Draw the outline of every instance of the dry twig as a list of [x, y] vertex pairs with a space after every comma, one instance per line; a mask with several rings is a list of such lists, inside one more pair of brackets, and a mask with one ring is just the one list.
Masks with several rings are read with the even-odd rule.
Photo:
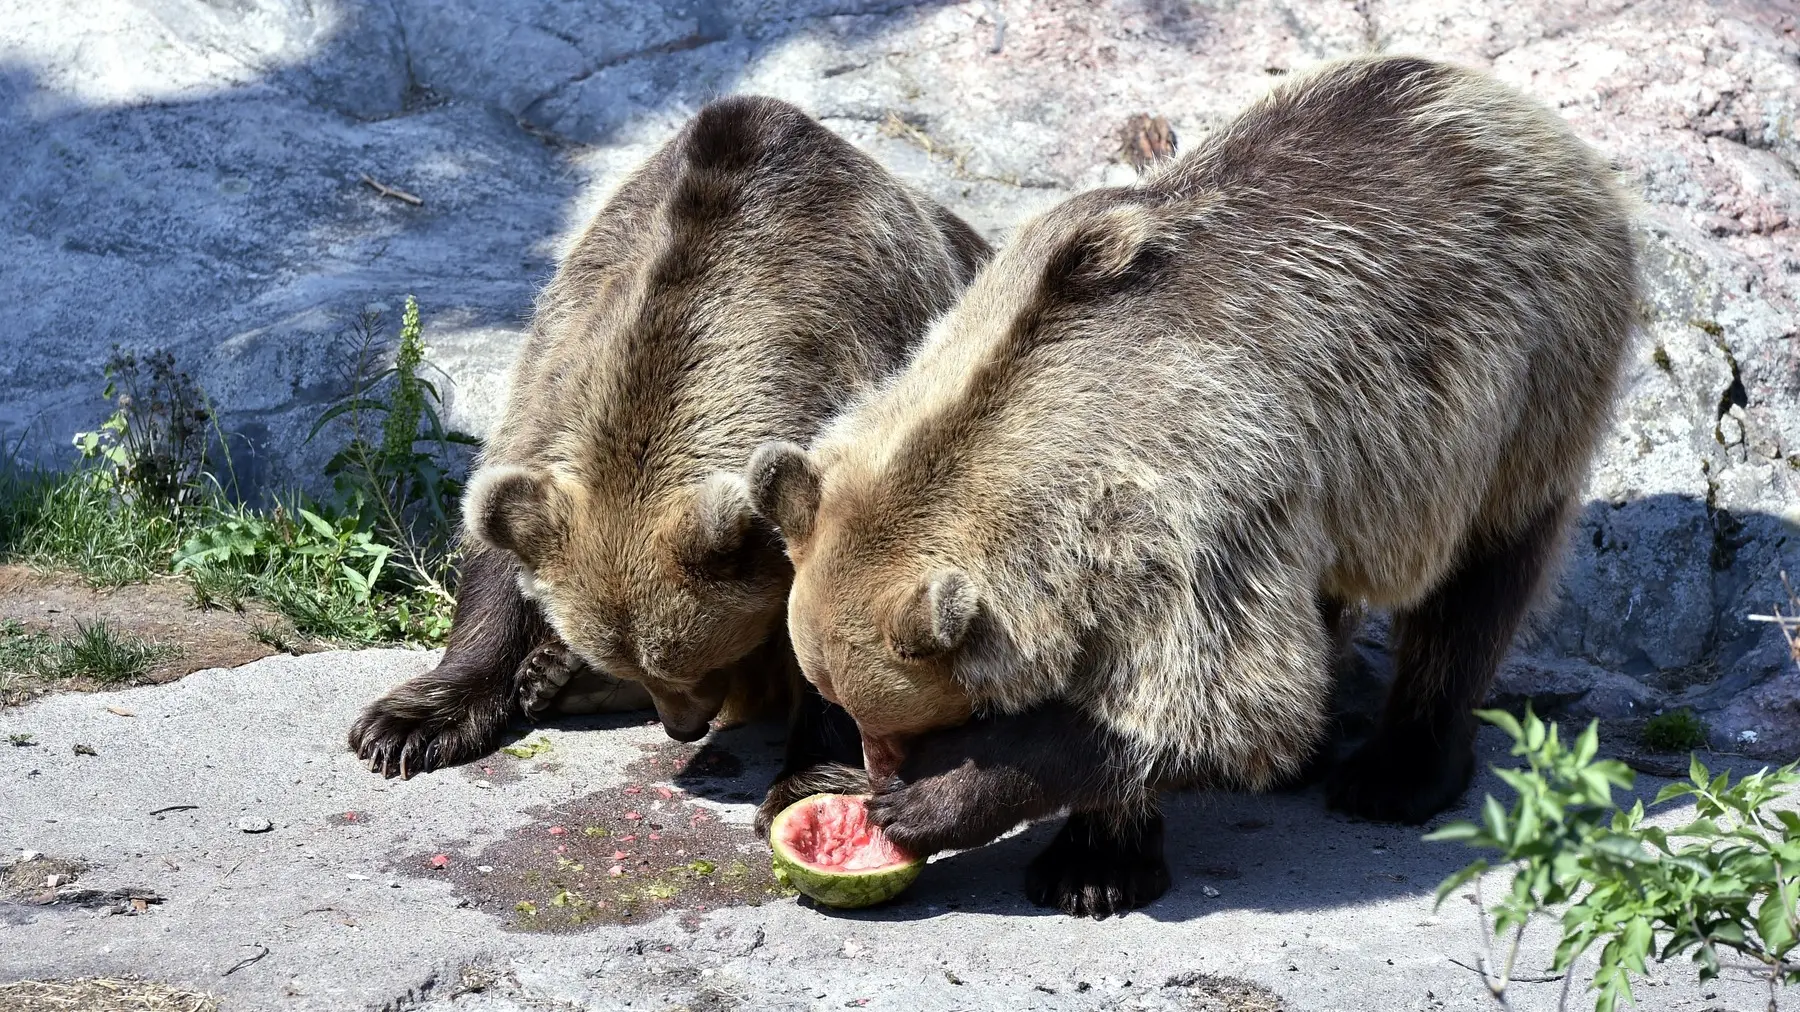
[[221, 976], [228, 976], [261, 960], [269, 955], [271, 950], [260, 943], [251, 943], [261, 951], [240, 961], [224, 972]]
[[421, 198], [413, 194], [387, 185], [375, 179], [367, 173], [362, 173], [361, 178], [362, 182], [376, 191], [380, 196], [393, 198], [414, 206], [422, 206], [424, 202]]
[[[1509, 979], [1509, 983], [1549, 983], [1564, 980], [1567, 974], [1560, 974], [1524, 976], [1513, 976]], [[1453, 957], [1449, 957], [1450, 962], [1473, 973], [1482, 974], [1482, 970], [1476, 966], [1472, 966]]]
[[1005, 40], [1006, 24], [1005, 16], [1001, 11], [996, 0], [984, 0], [983, 7], [987, 16], [994, 23], [994, 32], [988, 52], [995, 54], [1002, 52]]
[[179, 990], [160, 983], [129, 979], [88, 978], [16, 982], [0, 985], [0, 1007], [13, 1012], [218, 1012], [218, 1001], [205, 993]]

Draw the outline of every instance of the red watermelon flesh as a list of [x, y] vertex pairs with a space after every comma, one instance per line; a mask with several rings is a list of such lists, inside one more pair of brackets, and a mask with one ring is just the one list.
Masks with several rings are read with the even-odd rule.
[[863, 797], [847, 795], [820, 795], [796, 805], [783, 821], [779, 838], [788, 856], [809, 867], [825, 872], [841, 873], [877, 870], [914, 863], [916, 859], [888, 840], [881, 830], [870, 822]]

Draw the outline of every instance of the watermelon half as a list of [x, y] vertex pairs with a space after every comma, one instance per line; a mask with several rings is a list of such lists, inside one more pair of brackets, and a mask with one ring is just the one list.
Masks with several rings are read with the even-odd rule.
[[925, 862], [902, 851], [868, 820], [865, 795], [817, 794], [792, 804], [778, 815], [769, 830], [775, 878], [822, 904], [840, 908], [866, 907], [895, 897], [914, 882]]

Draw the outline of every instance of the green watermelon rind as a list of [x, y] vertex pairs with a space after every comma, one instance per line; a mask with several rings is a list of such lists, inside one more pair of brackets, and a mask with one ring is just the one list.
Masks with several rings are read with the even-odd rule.
[[820, 904], [841, 909], [853, 909], [871, 906], [892, 899], [907, 889], [922, 871], [925, 861], [921, 859], [890, 868], [848, 872], [826, 872], [807, 866], [785, 853], [780, 841], [782, 828], [790, 813], [822, 796], [813, 795], [785, 808], [771, 824], [769, 839], [774, 875], [779, 884], [797, 890]]

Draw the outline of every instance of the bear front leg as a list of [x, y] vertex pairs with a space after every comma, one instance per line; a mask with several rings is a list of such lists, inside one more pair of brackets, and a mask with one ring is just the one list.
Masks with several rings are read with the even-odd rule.
[[1170, 872], [1164, 856], [1164, 820], [1154, 805], [1146, 809], [1134, 807], [1107, 811], [1073, 813], [1050, 844], [1030, 862], [1026, 878], [1026, 895], [1034, 905], [1056, 909], [1072, 916], [1089, 916], [1097, 920], [1147, 905], [1165, 893], [1170, 884]]
[[449, 640], [443, 660], [434, 670], [404, 682], [367, 706], [349, 731], [349, 748], [384, 777], [407, 776], [477, 759], [495, 750], [515, 710], [515, 671], [534, 646], [554, 637], [534, 605], [523, 597], [517, 585], [516, 564], [508, 554], [478, 548], [464, 561]]
[[774, 818], [792, 803], [817, 793], [863, 794], [869, 790], [867, 774], [862, 768], [861, 738], [855, 723], [843, 709], [824, 700], [813, 685], [801, 679], [790, 723], [783, 764], [756, 815], [755, 829], [765, 837]]
[[914, 740], [897, 782], [879, 786], [869, 803], [870, 816], [895, 843], [918, 855], [984, 845], [1020, 823], [1043, 818], [1065, 809], [1084, 811], [1141, 805], [1147, 795], [1142, 776], [1125, 757], [1122, 745], [1089, 717], [1059, 702], [1017, 715], [983, 719]]

